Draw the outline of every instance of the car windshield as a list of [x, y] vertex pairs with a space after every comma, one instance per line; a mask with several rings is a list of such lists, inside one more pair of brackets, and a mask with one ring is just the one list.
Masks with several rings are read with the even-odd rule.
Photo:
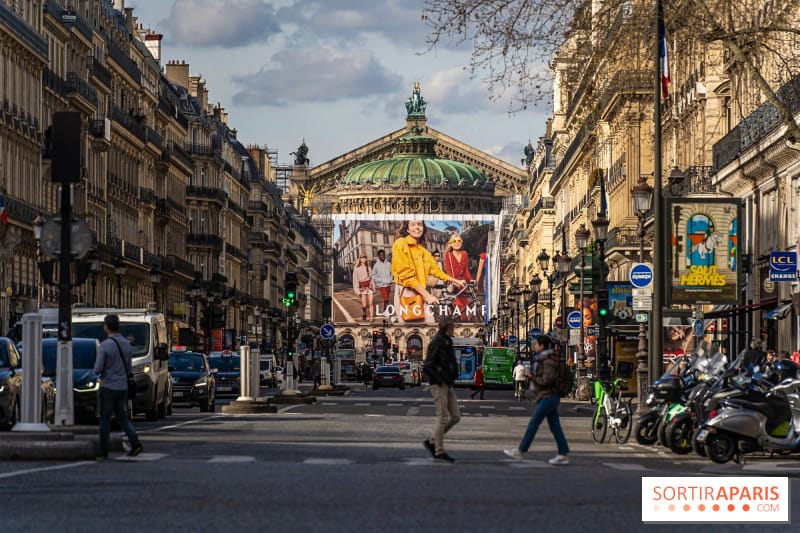
[[205, 369], [203, 356], [199, 354], [185, 353], [180, 353], [172, 352], [169, 357], [169, 366], [176, 371], [190, 371], [201, 372]]
[[382, 366], [378, 367], [377, 372], [382, 373], [400, 373], [400, 371], [398, 367], [390, 366]]
[[[120, 334], [127, 339], [131, 345], [131, 353], [132, 357], [139, 357], [147, 354], [149, 347], [149, 340], [151, 336], [149, 324], [141, 322], [120, 322]], [[103, 321], [98, 322], [72, 323], [72, 331], [73, 337], [80, 337], [96, 339], [102, 341], [106, 339], [106, 335], [103, 328]]]
[[[73, 369], [93, 369], [96, 357], [96, 341], [92, 340], [88, 340], [80, 342], [73, 340], [73, 345], [72, 350], [73, 354]], [[57, 364], [57, 342], [52, 342], [45, 340], [42, 346], [43, 371], [47, 372], [55, 372]]]
[[209, 357], [209, 364], [211, 368], [214, 368], [220, 371], [236, 371], [240, 370], [240, 357], [238, 356], [225, 357], [217, 356]]

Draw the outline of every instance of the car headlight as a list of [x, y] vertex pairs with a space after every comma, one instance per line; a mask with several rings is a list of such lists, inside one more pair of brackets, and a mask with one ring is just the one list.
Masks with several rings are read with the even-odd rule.
[[149, 364], [145, 364], [147, 365], [144, 365], [143, 370], [142, 368], [143, 373], [149, 373], [150, 369], [151, 368]]
[[202, 387], [207, 385], [207, 382], [205, 378], [200, 378], [202, 379], [199, 379], [193, 384], [197, 387]]
[[0, 393], [4, 392], [5, 388], [5, 384], [1, 384], [3, 385], [0, 385]]
[[172, 377], [172, 382], [173, 384], [177, 384], [179, 382], [179, 378], [175, 377]]
[[99, 380], [92, 380], [80, 385], [74, 387], [74, 390], [80, 392], [91, 392], [99, 390], [100, 386]]

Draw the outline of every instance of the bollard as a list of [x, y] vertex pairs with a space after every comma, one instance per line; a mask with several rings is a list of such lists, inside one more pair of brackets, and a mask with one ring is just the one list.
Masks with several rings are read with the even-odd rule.
[[286, 374], [284, 381], [284, 390], [289, 391], [295, 390], [294, 375], [294, 371], [293, 362], [290, 360], [286, 362], [285, 370]]
[[73, 360], [72, 356], [73, 348], [73, 343], [71, 339], [67, 341], [59, 341], [57, 344], [57, 366], [55, 420], [55, 425], [66, 426], [72, 426], [74, 422], [73, 381]]
[[252, 370], [250, 378], [251, 388], [251, 393], [254, 401], [260, 397], [260, 352], [258, 348], [251, 348], [250, 351], [251, 366]]
[[42, 412], [42, 394], [41, 390], [42, 366], [42, 317], [37, 313], [26, 313], [22, 317], [24, 350], [22, 356], [23, 382], [21, 398], [21, 420], [14, 425], [11, 431], [34, 431], [45, 432], [51, 429], [41, 420]]
[[249, 346], [240, 346], [240, 362], [241, 366], [240, 383], [240, 395], [237, 399], [237, 401], [253, 401], [252, 386], [252, 381], [251, 377], [253, 372], [252, 360], [250, 356], [250, 350]]
[[329, 369], [328, 362], [326, 358], [322, 358], [320, 364], [320, 387], [326, 387], [330, 386], [330, 374]]
[[342, 379], [341, 378], [342, 374], [341, 369], [341, 360], [339, 359], [335, 359], [333, 369], [334, 367], [334, 384], [337, 385], [341, 384]]

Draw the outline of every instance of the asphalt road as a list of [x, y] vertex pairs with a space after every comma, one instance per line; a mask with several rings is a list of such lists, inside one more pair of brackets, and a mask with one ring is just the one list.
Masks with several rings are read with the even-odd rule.
[[[765, 475], [780, 473], [800, 476], [800, 460], [755, 458], [744, 465], [716, 465], [694, 456], [679, 456], [634, 444], [597, 446], [591, 442], [588, 413], [576, 412], [574, 402], [562, 404], [562, 422], [570, 442], [572, 464], [561, 468], [547, 464], [556, 447], [545, 424], [525, 461], [510, 460], [501, 449], [517, 444], [526, 426], [532, 404], [514, 401], [512, 391], [487, 391], [485, 401], [469, 401], [468, 391], [459, 390], [463, 419], [444, 440], [447, 451], [457, 460], [454, 465], [434, 463], [420, 443], [433, 426], [433, 405], [426, 388], [372, 391], [357, 387], [346, 396], [320, 398], [318, 404], [286, 406], [278, 414], [231, 416], [176, 407], [175, 415], [157, 423], [135, 419], [146, 451], [133, 461], [121, 456], [104, 462], [55, 463], [0, 462], [0, 482], [5, 488], [1, 501], [3, 531], [411, 531], [668, 531], [796, 531], [798, 526], [708, 526], [690, 525], [646, 526], [641, 523], [641, 480], [642, 476]], [[793, 515], [800, 518], [800, 486], [794, 481]]]

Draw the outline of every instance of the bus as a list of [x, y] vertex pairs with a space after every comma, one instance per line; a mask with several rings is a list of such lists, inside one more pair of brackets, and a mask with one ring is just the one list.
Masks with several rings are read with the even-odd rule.
[[463, 338], [455, 337], [452, 339], [455, 354], [459, 369], [459, 375], [454, 383], [458, 386], [472, 386], [475, 382], [475, 374], [477, 367], [482, 365], [483, 347], [482, 339], [474, 338]]
[[513, 388], [514, 383], [513, 376], [513, 372], [516, 356], [516, 351], [514, 348], [500, 347], [493, 347], [491, 348], [486, 348], [483, 355], [484, 379], [486, 386], [490, 386], [506, 388]]

